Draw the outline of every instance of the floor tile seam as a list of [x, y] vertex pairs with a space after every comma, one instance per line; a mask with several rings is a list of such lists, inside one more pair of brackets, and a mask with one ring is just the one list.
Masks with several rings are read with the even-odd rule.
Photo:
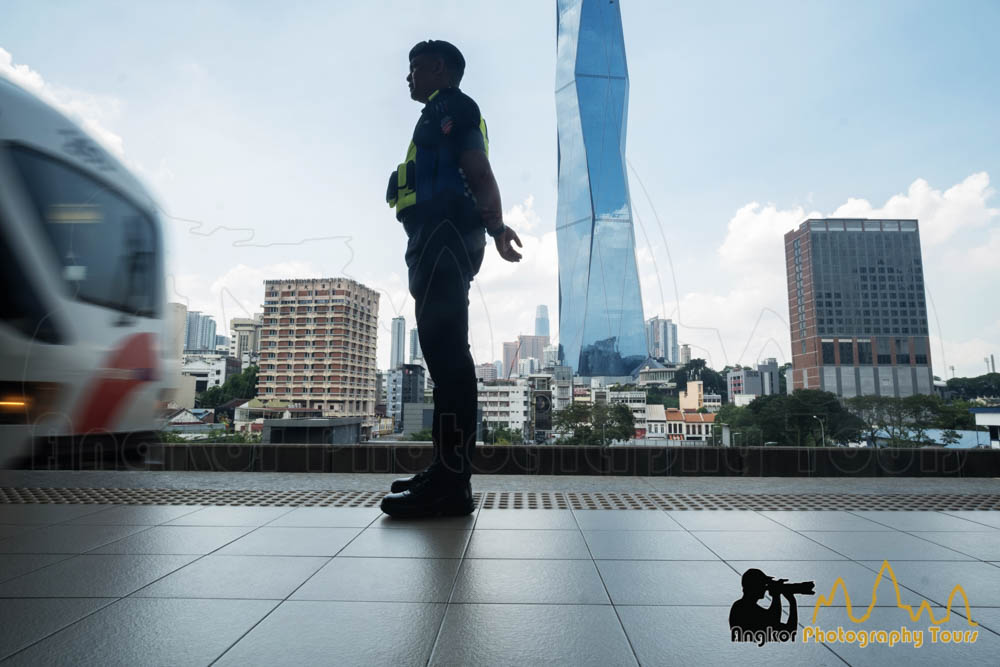
[[594, 559], [591, 547], [586, 538], [586, 536], [579, 524], [579, 521], [574, 510], [572, 515], [581, 533], [594, 570], [596, 571], [608, 601], [612, 608], [619, 623], [620, 628], [626, 641], [636, 665], [640, 664], [639, 658], [633, 642], [626, 629], [623, 621], [617, 609], [614, 605], [612, 596], [602, 573], [596, 559]]
[[[105, 511], [112, 508], [106, 507], [101, 507], [103, 508], [92, 510], [94, 511], [81, 513], [79, 516], [69, 518], [62, 521], [57, 521], [49, 525], [63, 525], [67, 523], [76, 519], [95, 514]], [[82, 506], [86, 504], [81, 503], [74, 503], [68, 505], [75, 506]]]
[[[218, 551], [240, 540], [257, 531], [261, 526], [257, 526], [236, 537], [213, 550], [207, 553], [201, 554], [187, 563], [163, 575], [133, 591], [124, 597], [129, 597], [155, 584], [169, 576], [212, 555], [226, 555], [224, 554], [217, 554]], [[121, 554], [91, 554], [94, 555], [123, 555]], [[238, 528], [247, 528], [245, 525]]]
[[[74, 597], [69, 599], [105, 599], [109, 601], [105, 604], [101, 605], [95, 609], [51, 632], [31, 643], [14, 652], [4, 656], [0, 656], [0, 662], [4, 662], [51, 638], [93, 615], [98, 613], [121, 601], [123, 598], [114, 596], [106, 598], [102, 597], [87, 596], [85, 597]], [[35, 597], [25, 599], [52, 599]]]
[[116, 522], [92, 523], [79, 520], [89, 517], [93, 517], [103, 513], [133, 507], [173, 507], [169, 505], [152, 505], [117, 504], [96, 512], [88, 513], [74, 519], [70, 519], [71, 525], [143, 525], [152, 526], [169, 525], [169, 522], [176, 520], [197, 512], [206, 507], [200, 506], [194, 508], [189, 511], [167, 520], [156, 523], [141, 523], [133, 524], [126, 522]]
[[907, 534], [935, 545], [941, 547], [948, 549], [969, 557], [975, 562], [979, 562], [991, 564], [991, 561], [987, 558], [981, 558], [965, 552], [953, 547], [941, 544], [921, 536], [919, 533], [924, 532], [932, 532], [950, 534], [960, 534], [977, 533], [981, 531], [902, 531]]
[[[822, 543], [806, 534], [808, 532], [851, 532], [853, 531], [808, 531], [792, 530], [797, 534], [822, 548], [830, 551], [841, 556], [842, 559], [853, 560], [850, 556], [844, 554], [829, 546]], [[825, 561], [834, 560], [836, 559], [810, 559], [808, 560]], [[875, 531], [854, 531], [859, 533], [872, 532], [877, 532]]]
[[[988, 562], [985, 560], [965, 553], [954, 548], [937, 543], [908, 531], [899, 531], [908, 535], [932, 545], [952, 551], [971, 559], [976, 562]], [[970, 532], [968, 531], [938, 531], [941, 532]], [[933, 531], [924, 531], [928, 533]]]
[[[892, 531], [903, 532], [907, 532], [903, 530], [890, 525], [878, 520], [860, 515], [859, 512], [866, 511], [871, 511], [869, 510], [861, 510], [853, 509], [851, 510], [844, 510], [848, 513], [856, 517], [876, 524], [881, 526], [885, 526]], [[873, 511], [880, 511], [878, 510], [870, 510]]]
[[[954, 514], [954, 512], [963, 511], [966, 510], [942, 510], [941, 513], [954, 518], [959, 519], [963, 519], [967, 521], [981, 525], [986, 526], [995, 530], [1000, 530], [997, 526], [986, 524], [980, 521], [976, 521], [965, 517], [960, 517]], [[990, 511], [989, 509], [984, 511]]]
[[467, 558], [468, 553], [482, 510], [482, 506], [485, 501], [485, 494], [480, 496], [480, 500], [475, 509], [475, 516], [456, 569], [451, 588], [441, 616], [441, 619], [425, 663], [425, 667], [429, 667], [440, 642], [446, 618], [457, 588], [457, 584], [463, 570], [464, 563]]
[[[70, 559], [80, 554], [62, 554], [26, 553], [10, 554], [5, 553], [0, 555], [6, 555], [45, 556], [52, 555], [65, 557], [26, 572], [7, 579], [0, 579], [0, 585], [2, 585], [15, 580], [25, 575], [35, 573], [59, 563]], [[2, 599], [3, 595], [0, 595], [0, 599]]]
[[[309, 581], [321, 570], [329, 564], [340, 553], [345, 549], [364, 532], [368, 528], [358, 529], [358, 532], [349, 540], [332, 556], [328, 557], [327, 561], [321, 564], [307, 577], [287, 595], [238, 637], [215, 658], [208, 665], [213, 665], [232, 649], [262, 623], [282, 605], [289, 601], [289, 598], [305, 585]], [[264, 526], [258, 526], [258, 530]], [[372, 521], [376, 520], [374, 517]]]

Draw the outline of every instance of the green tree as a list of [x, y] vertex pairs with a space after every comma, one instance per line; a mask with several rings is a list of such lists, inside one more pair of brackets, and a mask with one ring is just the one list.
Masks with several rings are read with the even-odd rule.
[[956, 431], [952, 429], [947, 429], [943, 431], [941, 436], [942, 444], [946, 445], [946, 446], [958, 443], [961, 439], [960, 434]]
[[407, 436], [406, 440], [411, 441], [432, 441], [432, 429], [423, 429], [418, 431], [413, 432]]
[[934, 444], [927, 434], [928, 429], [933, 428], [940, 410], [941, 401], [937, 396], [922, 394], [916, 394], [902, 399], [903, 407], [908, 422], [910, 426], [909, 440], [912, 445], [919, 446]]
[[611, 413], [611, 418], [613, 425], [612, 433], [611, 437], [615, 440], [620, 441], [627, 441], [632, 440], [635, 436], [635, 429], [634, 416], [628, 405], [621, 403], [617, 403], [612, 406]]
[[1000, 398], [1000, 373], [989, 373], [981, 376], [970, 378], [953, 378], [946, 381], [948, 389], [958, 398], [969, 400], [981, 398]]
[[249, 366], [240, 373], [229, 377], [222, 386], [209, 388], [196, 396], [196, 407], [205, 408], [215, 408], [235, 398], [250, 399], [256, 396], [258, 366]]

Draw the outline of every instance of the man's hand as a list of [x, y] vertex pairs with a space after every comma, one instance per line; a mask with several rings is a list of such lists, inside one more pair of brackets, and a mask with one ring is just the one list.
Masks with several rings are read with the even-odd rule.
[[522, 255], [513, 248], [512, 242], [516, 242], [518, 247], [523, 247], [521, 242], [515, 231], [507, 226], [502, 233], [494, 238], [495, 245], [501, 257], [510, 262], [517, 262], [521, 259]]

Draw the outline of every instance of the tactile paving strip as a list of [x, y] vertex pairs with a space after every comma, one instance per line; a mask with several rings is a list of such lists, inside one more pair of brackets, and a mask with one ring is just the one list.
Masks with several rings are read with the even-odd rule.
[[[1000, 510], [1000, 494], [756, 494], [722, 493], [717, 494], [581, 492], [487, 492], [474, 492], [475, 503], [485, 509], [532, 509], [713, 510], [922, 510], [927, 511]], [[386, 491], [284, 490], [156, 489], [152, 488], [22, 488], [0, 487], [0, 504], [107, 504], [371, 507], [377, 507]]]

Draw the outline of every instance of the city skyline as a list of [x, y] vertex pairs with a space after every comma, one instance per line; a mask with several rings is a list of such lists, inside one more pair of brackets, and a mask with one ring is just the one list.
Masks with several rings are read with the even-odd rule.
[[[125, 19], [116, 3], [98, 1], [41, 15], [37, 3], [7, 2], [0, 32], [0, 72], [62, 107], [125, 160], [157, 193], [166, 216], [168, 299], [209, 314], [220, 324], [254, 314], [263, 278], [346, 275], [381, 293], [378, 366], [388, 366], [390, 319], [399, 314], [414, 322], [402, 257], [406, 236], [383, 207], [385, 175], [397, 161], [419, 107], [408, 100], [404, 80], [407, 49], [431, 33], [457, 43], [469, 61], [463, 88], [475, 97], [490, 125], [491, 159], [501, 187], [506, 218], [525, 242], [525, 257], [515, 270], [489, 254], [470, 291], [472, 352], [478, 362], [502, 358], [501, 343], [533, 329], [533, 303], [557, 304], [554, 12], [548, 3], [521, 2], [453, 8], [429, 24], [425, 4], [393, 3], [391, 23], [383, 22], [384, 5], [294, 6], [275, 12], [223, 3], [204, 8], [196, 25], [175, 6], [139, 6]], [[953, 7], [925, 1], [752, 7], [737, 3], [621, 3], [630, 75], [629, 174], [644, 311], [675, 320], [682, 340], [715, 368], [772, 357], [790, 361], [781, 236], [811, 217], [907, 218], [920, 220], [928, 298], [929, 336], [935, 375], [980, 375], [984, 357], [1000, 352], [1000, 320], [986, 307], [999, 276], [995, 259], [1000, 241], [995, 183], [1000, 167], [995, 111], [1000, 92], [988, 85], [1000, 47], [990, 36], [1000, 27], [1000, 6]], [[354, 111], [339, 100], [345, 88], [373, 98], [371, 122], [357, 124]], [[334, 73], [330, 63], [357, 51], [368, 54], [366, 67]], [[878, 106], [851, 103], [872, 98], [885, 101]], [[506, 34], [523, 35], [512, 51]], [[211, 37], [221, 31], [231, 37], [224, 45]], [[554, 316], [551, 337], [560, 338]]]

